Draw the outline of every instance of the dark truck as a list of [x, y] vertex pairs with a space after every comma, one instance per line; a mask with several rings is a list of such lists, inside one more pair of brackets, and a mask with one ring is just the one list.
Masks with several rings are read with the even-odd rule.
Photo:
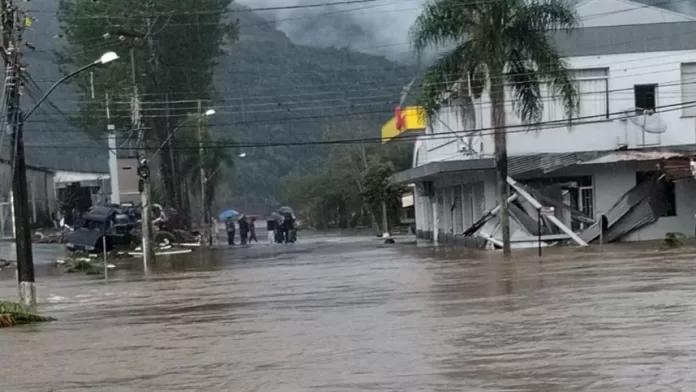
[[121, 209], [113, 205], [106, 206], [96, 206], [87, 211], [83, 217], [82, 222], [76, 230], [68, 235], [66, 246], [69, 251], [99, 252], [103, 251], [103, 238], [106, 234], [106, 250], [109, 251], [117, 247], [130, 245], [133, 241], [133, 237], [132, 232], [135, 225], [128, 215], [124, 214]]

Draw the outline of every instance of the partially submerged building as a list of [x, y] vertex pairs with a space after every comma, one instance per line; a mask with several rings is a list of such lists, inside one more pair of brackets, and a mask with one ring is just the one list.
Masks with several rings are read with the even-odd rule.
[[[632, 241], [661, 239], [669, 232], [694, 233], [696, 206], [696, 182], [692, 175], [673, 175], [688, 172], [689, 158], [696, 150], [696, 18], [624, 0], [587, 0], [576, 5], [584, 27], [553, 37], [573, 72], [579, 91], [579, 110], [569, 127], [562, 105], [549, 90], [544, 88], [544, 126], [531, 129], [521, 121], [512, 108], [512, 96], [506, 96], [507, 138], [508, 142], [511, 228], [513, 247], [537, 246], [540, 234], [544, 245], [567, 242], [583, 245], [597, 240], [604, 220], [603, 241]], [[415, 184], [414, 199], [418, 236], [442, 243], [464, 243], [472, 245], [494, 247], [502, 244], [496, 213], [498, 201], [493, 157], [494, 147], [490, 100], [485, 89], [479, 98], [469, 94], [463, 82], [459, 96], [430, 119], [415, 144], [413, 168], [394, 175], [392, 181], [405, 184]], [[665, 175], [665, 166], [673, 167], [672, 175]]]

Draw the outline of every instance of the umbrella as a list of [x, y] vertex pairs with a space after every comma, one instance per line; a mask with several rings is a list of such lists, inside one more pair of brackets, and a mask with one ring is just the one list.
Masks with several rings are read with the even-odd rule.
[[294, 214], [294, 212], [292, 208], [288, 206], [283, 206], [278, 209], [278, 211], [279, 213], [284, 214]]
[[230, 209], [228, 210], [224, 211], [219, 215], [220, 220], [224, 221], [230, 218], [232, 218], [240, 214], [236, 210]]
[[279, 221], [283, 219], [283, 216], [280, 214], [276, 212], [273, 212], [269, 218], [266, 220], [275, 220]]

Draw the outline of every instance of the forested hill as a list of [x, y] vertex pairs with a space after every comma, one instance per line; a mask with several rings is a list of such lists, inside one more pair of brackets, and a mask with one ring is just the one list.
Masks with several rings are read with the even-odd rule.
[[[343, 129], [342, 139], [379, 137], [381, 125], [391, 117], [402, 88], [415, 74], [415, 69], [394, 63], [382, 57], [363, 54], [345, 49], [323, 48], [295, 45], [271, 23], [253, 13], [243, 12], [234, 15], [239, 18], [240, 40], [226, 48], [226, 54], [220, 61], [217, 78], [220, 82], [217, 92], [224, 116], [216, 116], [215, 121], [222, 125], [213, 129], [243, 143], [291, 143], [322, 140], [329, 128]], [[234, 198], [229, 202], [236, 207], [248, 211], [261, 209], [263, 204], [274, 204], [279, 194], [283, 176], [295, 171], [311, 171], [321, 167], [327, 157], [328, 147], [322, 145], [248, 149], [246, 158], [238, 160], [237, 168], [229, 171], [230, 182]]]

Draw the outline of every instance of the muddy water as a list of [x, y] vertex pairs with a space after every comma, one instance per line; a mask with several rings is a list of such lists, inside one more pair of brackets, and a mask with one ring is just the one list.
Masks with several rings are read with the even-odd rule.
[[[88, 277], [60, 275], [47, 264], [38, 265], [41, 310], [61, 320], [54, 323], [0, 331], [1, 391], [512, 391], [696, 391], [696, 279], [696, 255], [689, 252], [667, 254], [637, 251], [631, 247], [607, 248], [603, 254], [554, 250], [540, 262], [533, 254], [518, 254], [512, 262], [501, 262], [496, 255], [409, 246], [383, 247], [378, 242], [353, 238], [311, 242], [290, 247], [260, 247], [191, 255], [186, 258], [163, 259], [145, 275], [137, 262], [131, 267], [120, 265], [109, 285]], [[0, 272], [0, 297], [14, 296], [16, 288], [12, 272]]]

